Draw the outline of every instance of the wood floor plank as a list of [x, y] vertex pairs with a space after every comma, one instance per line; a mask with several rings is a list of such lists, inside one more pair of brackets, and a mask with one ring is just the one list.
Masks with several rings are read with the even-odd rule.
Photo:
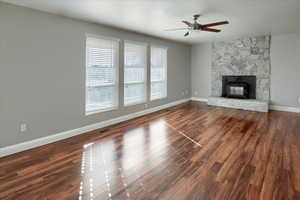
[[295, 200], [300, 198], [300, 114], [274, 111], [263, 113], [208, 106], [194, 101], [183, 104], [134, 119], [77, 136], [5, 157], [0, 159], [0, 199], [7, 200], [56, 200], [60, 199], [95, 200], [127, 200], [131, 199], [156, 200], [264, 200], [272, 199], [279, 200]]

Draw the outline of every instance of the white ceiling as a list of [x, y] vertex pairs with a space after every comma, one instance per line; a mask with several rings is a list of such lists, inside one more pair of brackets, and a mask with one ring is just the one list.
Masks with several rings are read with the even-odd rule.
[[[124, 29], [188, 43], [196, 43], [220, 39], [232, 38], [250, 35], [260, 35], [272, 33], [272, 35], [296, 32], [300, 32], [300, 0], [0, 0], [9, 3], [19, 5], [53, 13], [70, 17], [112, 26]], [[224, 31], [220, 33], [198, 32], [193, 32], [191, 36], [187, 37], [183, 37], [184, 31], [169, 32], [163, 30], [171, 28], [178, 28], [185, 27], [180, 21], [185, 20], [192, 21], [192, 15], [199, 13], [203, 15], [200, 19], [200, 23], [210, 23], [222, 20], [228, 20], [231, 24], [218, 27]]]

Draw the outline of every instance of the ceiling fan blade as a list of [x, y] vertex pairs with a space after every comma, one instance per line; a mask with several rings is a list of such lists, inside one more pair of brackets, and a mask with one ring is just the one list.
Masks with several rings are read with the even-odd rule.
[[200, 30], [204, 31], [213, 32], [221, 32], [221, 30], [217, 29], [207, 28], [203, 28]]
[[185, 37], [189, 35], [189, 32], [188, 32], [184, 34]]
[[219, 22], [207, 24], [202, 25], [203, 28], [206, 27], [216, 26], [228, 24], [230, 23], [227, 21], [222, 21], [220, 22]]
[[193, 27], [193, 24], [187, 21], [182, 21], [183, 23], [190, 27]]
[[175, 28], [173, 29], [165, 29], [165, 31], [172, 31], [183, 30], [187, 30], [189, 28]]

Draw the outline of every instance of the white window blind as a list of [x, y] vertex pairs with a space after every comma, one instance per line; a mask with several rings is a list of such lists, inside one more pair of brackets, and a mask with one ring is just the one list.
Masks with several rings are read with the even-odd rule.
[[153, 100], [163, 98], [167, 96], [167, 48], [151, 47], [151, 100]]
[[147, 64], [146, 57], [146, 45], [127, 42], [125, 42], [124, 47], [124, 105], [136, 104], [144, 102], [146, 99], [146, 68]]
[[117, 40], [102, 39], [90, 37], [87, 37], [86, 44], [86, 113], [108, 110], [117, 107], [118, 101], [117, 102], [118, 96], [118, 56], [119, 44]]

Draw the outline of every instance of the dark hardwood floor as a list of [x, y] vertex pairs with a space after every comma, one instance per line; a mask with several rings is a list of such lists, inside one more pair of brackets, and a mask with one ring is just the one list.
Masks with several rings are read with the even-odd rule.
[[0, 200], [13, 199], [38, 200], [45, 199], [58, 200], [65, 199], [114, 200], [125, 199], [166, 200], [209, 200], [242, 199], [263, 200], [300, 199], [300, 114], [272, 111], [268, 113], [262, 113], [214, 107], [194, 102], [190, 102], [185, 104], [112, 126], [10, 156], [0, 159]]

